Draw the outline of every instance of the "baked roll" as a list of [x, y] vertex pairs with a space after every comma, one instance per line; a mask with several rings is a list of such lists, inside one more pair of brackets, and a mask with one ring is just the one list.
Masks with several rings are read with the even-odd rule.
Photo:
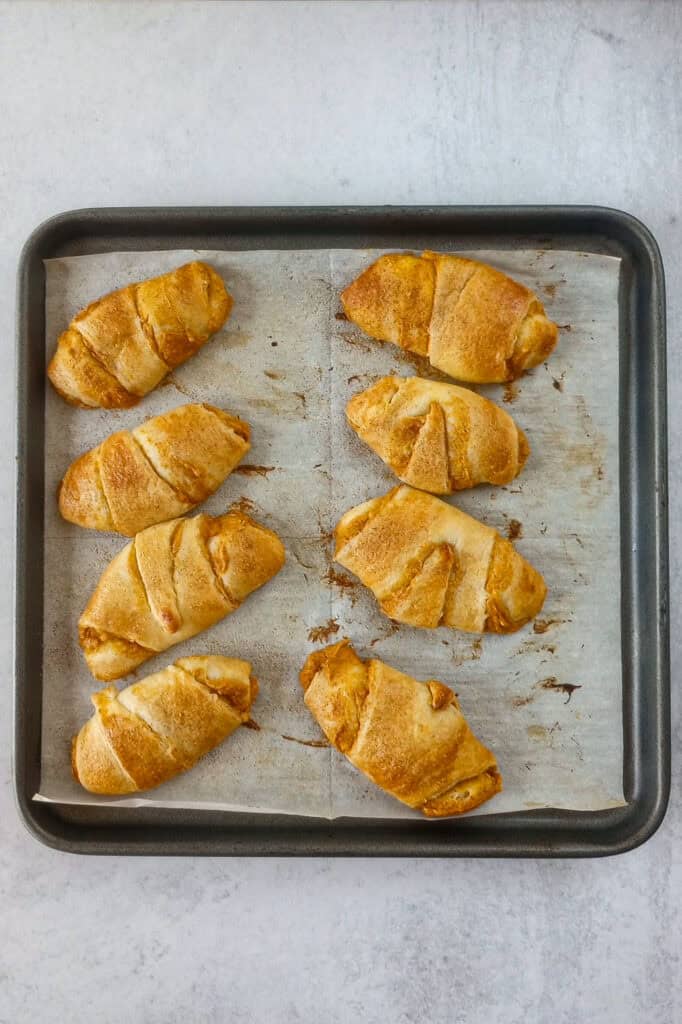
[[502, 779], [494, 756], [473, 734], [462, 713], [456, 696], [448, 687], [437, 681], [420, 682], [376, 659], [360, 660], [347, 639], [309, 655], [300, 675], [305, 703], [331, 743], [374, 783], [405, 804], [429, 817], [442, 817], [464, 813], [482, 804], [502, 789]]
[[507, 484], [519, 474], [530, 452], [525, 434], [505, 411], [491, 401], [467, 389], [417, 377], [407, 378], [388, 376], [353, 397], [345, 407], [348, 421], [360, 438], [372, 448], [403, 482], [435, 494], [446, 494], [482, 483]]
[[558, 326], [546, 317], [543, 305], [532, 291], [490, 266], [470, 259], [426, 251], [420, 257], [405, 252], [381, 256], [342, 292], [341, 298], [345, 314], [370, 336], [427, 357], [433, 366], [456, 379], [474, 383], [499, 383], [513, 380], [548, 357], [557, 342]]
[[436, 497], [403, 485], [347, 511], [335, 529], [335, 560], [358, 577], [373, 592], [383, 612], [392, 619], [408, 625], [426, 628], [444, 626], [472, 633], [508, 633], [516, 631], [539, 613], [547, 593], [543, 577], [496, 531]]
[[238, 511], [214, 518], [204, 514], [189, 519], [177, 519], [151, 527], [137, 534], [111, 562], [104, 572], [79, 621], [79, 640], [90, 670], [96, 679], [108, 681], [121, 677], [154, 655], [197, 634], [236, 610], [250, 593], [271, 579], [283, 566], [285, 559], [284, 547], [276, 534]]
[[122, 288], [97, 300], [76, 315], [58, 341], [56, 351], [48, 367], [48, 376], [58, 393], [70, 403], [83, 407], [125, 408], [133, 405], [157, 386], [166, 374], [192, 356], [227, 321], [233, 302], [219, 274], [204, 262], [194, 261], [164, 275]]
[[92, 695], [95, 713], [72, 741], [72, 769], [75, 779], [89, 792], [104, 795], [123, 795], [153, 788], [190, 768], [203, 756], [218, 745], [249, 718], [251, 706], [259, 690], [249, 662], [218, 656], [195, 656], [186, 658], [120, 691], [112, 685]]
[[183, 515], [214, 493], [250, 448], [250, 433], [248, 424], [221, 410], [205, 404], [188, 404], [148, 420], [133, 430], [116, 432], [95, 448], [82, 455], [68, 469], [60, 485], [58, 497], [59, 509], [64, 519], [81, 526], [102, 531], [114, 531], [130, 537], [154, 524]]

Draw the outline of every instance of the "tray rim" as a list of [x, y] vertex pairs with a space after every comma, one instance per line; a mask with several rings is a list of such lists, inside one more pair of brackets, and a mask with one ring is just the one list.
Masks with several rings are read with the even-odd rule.
[[[82, 208], [61, 213], [42, 222], [26, 240], [19, 260], [16, 317], [17, 465], [14, 669], [14, 793], [21, 820], [33, 837], [51, 848], [73, 853], [168, 855], [301, 855], [579, 857], [611, 855], [634, 849], [653, 835], [665, 816], [670, 790], [670, 704], [665, 312], [664, 273], [660, 251], [651, 230], [629, 213], [602, 206], [524, 205], [520, 206], [160, 207]], [[34, 729], [31, 743], [27, 658], [30, 623], [26, 574], [32, 569], [27, 548], [29, 489], [35, 485], [28, 471], [29, 449], [36, 435], [43, 452], [44, 423], [29, 436], [30, 341], [33, 322], [42, 320], [40, 360], [44, 360], [44, 285], [37, 299], [30, 273], [65, 236], [73, 242], [96, 236], [151, 232], [168, 238], [234, 227], [249, 232], [359, 231], [417, 234], [452, 219], [460, 232], [485, 236], [519, 233], [553, 248], [546, 225], [554, 223], [555, 232], [610, 240], [640, 262], [639, 271], [621, 292], [621, 349], [635, 353], [629, 331], [634, 324], [642, 326], [648, 350], [646, 386], [650, 389], [651, 444], [645, 459], [655, 495], [641, 513], [648, 496], [637, 490], [629, 507], [623, 498], [623, 482], [633, 469], [632, 431], [621, 446], [621, 563], [629, 562], [633, 579], [655, 598], [644, 631], [637, 615], [625, 623], [633, 630], [634, 660], [641, 669], [641, 648], [653, 660], [645, 698], [640, 678], [632, 679], [632, 693], [624, 687], [624, 708], [633, 747], [633, 763], [623, 768], [632, 797], [624, 808], [595, 812], [540, 811], [433, 823], [348, 819], [333, 821], [270, 815], [198, 813], [195, 827], [186, 813], [181, 830], [168, 825], [130, 826], [119, 808], [120, 824], [78, 824], [68, 819], [65, 806], [33, 802], [29, 779], [30, 759], [41, 756]], [[641, 514], [646, 517], [655, 558], [643, 566], [635, 548], [625, 560], [625, 539], [641, 526]], [[624, 384], [630, 395], [626, 418], [628, 425], [632, 403], [638, 404], [639, 381], [625, 380], [622, 366], [619, 416], [623, 416]], [[42, 600], [42, 541], [40, 537], [40, 588]], [[645, 785], [641, 775], [645, 768], [651, 776]], [[42, 634], [33, 638], [42, 649]]]

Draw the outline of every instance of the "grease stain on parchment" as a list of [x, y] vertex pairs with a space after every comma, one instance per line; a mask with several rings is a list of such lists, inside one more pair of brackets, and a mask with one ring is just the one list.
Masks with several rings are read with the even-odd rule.
[[536, 724], [528, 726], [526, 731], [529, 738], [536, 742], [542, 743], [552, 748], [554, 747], [554, 740], [556, 733], [561, 731], [561, 724], [556, 720], [552, 726], [547, 726]]

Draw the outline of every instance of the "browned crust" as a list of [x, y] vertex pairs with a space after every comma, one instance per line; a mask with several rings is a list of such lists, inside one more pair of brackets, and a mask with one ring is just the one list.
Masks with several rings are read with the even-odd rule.
[[205, 263], [194, 261], [166, 274], [115, 291], [97, 300], [76, 315], [66, 331], [59, 337], [56, 350], [48, 367], [48, 377], [59, 394], [72, 404], [85, 408], [128, 408], [155, 387], [168, 372], [194, 354], [223, 324], [229, 315], [233, 301], [216, 271]]
[[498, 535], [494, 543], [486, 584], [487, 599], [485, 631], [504, 634], [514, 632], [521, 628], [539, 613], [546, 597], [546, 586], [541, 575], [519, 556], [510, 541]]
[[71, 327], [59, 337], [56, 350], [48, 366], [47, 375], [54, 388], [69, 404], [85, 409], [98, 407], [109, 408], [128, 408], [133, 406], [139, 401], [139, 397], [127, 391], [117, 380], [89, 351], [78, 331]]
[[195, 656], [179, 660], [173, 665], [118, 692], [113, 686], [92, 695], [95, 713], [71, 742], [71, 761], [73, 776], [86, 790], [101, 795], [122, 795], [155, 787], [191, 767], [197, 760], [224, 740], [234, 729], [248, 721], [252, 704], [258, 692], [258, 685], [248, 662], [217, 656]]
[[364, 661], [358, 657], [348, 640], [344, 640], [309, 655], [300, 674], [306, 704], [330, 742], [372, 781], [396, 798], [429, 817], [451, 816], [471, 810], [488, 800], [502, 788], [502, 779], [493, 754], [475, 737], [463, 716], [456, 697], [450, 688], [437, 681], [420, 682], [375, 659]]
[[373, 592], [382, 610], [396, 621], [423, 628], [448, 627], [474, 633], [516, 631], [539, 613], [547, 593], [543, 577], [496, 531], [432, 495], [403, 485], [348, 511], [337, 524], [335, 560], [355, 575]]
[[251, 592], [264, 584], [280, 570], [285, 560], [284, 547], [276, 534], [242, 513], [229, 513], [221, 517], [198, 516], [152, 526], [138, 534], [112, 561], [103, 574], [79, 621], [79, 638], [89, 667], [95, 678], [106, 680], [118, 679], [151, 656], [197, 634], [236, 610]]
[[456, 379], [476, 383], [501, 383], [513, 380], [548, 357], [558, 340], [558, 326], [546, 317], [541, 301], [532, 291], [489, 265], [454, 255], [425, 251], [420, 257], [410, 253], [387, 254], [380, 257], [343, 291], [341, 297], [346, 316], [373, 338], [393, 343], [420, 355], [427, 355], [433, 366]]
[[483, 483], [502, 485], [509, 483], [519, 474], [530, 452], [527, 438], [508, 413], [491, 401], [465, 388], [415, 377], [387, 376], [352, 397], [345, 408], [348, 421], [359, 437], [373, 449], [405, 484], [436, 494], [447, 494]]
[[426, 802], [421, 809], [424, 815], [431, 818], [446, 817], [465, 813], [477, 807], [486, 802], [503, 789], [503, 780], [498, 768], [490, 768], [471, 778], [458, 783], [447, 792]]
[[355, 322], [371, 337], [392, 342], [410, 351], [427, 354], [429, 341], [429, 325], [432, 313], [435, 283], [435, 271], [433, 265], [411, 254], [393, 254], [382, 257], [369, 267], [341, 293], [341, 300], [347, 317]]
[[187, 404], [148, 420], [131, 431], [116, 432], [72, 463], [61, 482], [58, 495], [60, 513], [66, 520], [87, 528], [114, 531], [129, 537], [152, 525], [183, 515], [212, 494], [231, 473], [250, 448], [249, 424], [222, 410], [203, 404]]

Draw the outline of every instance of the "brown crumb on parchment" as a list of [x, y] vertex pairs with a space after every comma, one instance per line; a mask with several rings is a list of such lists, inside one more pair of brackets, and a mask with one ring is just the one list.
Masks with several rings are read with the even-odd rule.
[[325, 642], [333, 635], [337, 634], [340, 628], [336, 619], [330, 618], [325, 624], [311, 628], [308, 632], [308, 640], [313, 643]]
[[273, 380], [277, 381], [285, 379], [285, 374], [279, 372], [266, 370], [264, 371], [264, 375]]
[[516, 382], [512, 381], [506, 383], [504, 387], [503, 400], [505, 403], [510, 404], [514, 402], [518, 396], [518, 387]]
[[512, 518], [509, 522], [507, 528], [507, 537], [512, 541], [523, 537], [523, 527], [520, 521]]
[[342, 590], [349, 592], [353, 592], [357, 590], [358, 585], [357, 581], [346, 575], [338, 572], [331, 566], [323, 576], [323, 581], [335, 586]]
[[277, 468], [273, 466], [265, 466], [259, 465], [245, 464], [236, 467], [233, 471], [235, 473], [247, 476], [255, 476], [264, 477]]
[[452, 654], [452, 661], [454, 665], [458, 667], [467, 662], [480, 660], [482, 653], [483, 645], [481, 639], [475, 639], [468, 650], [454, 650]]
[[533, 624], [533, 632], [536, 634], [544, 634], [554, 625], [564, 624], [567, 620], [557, 619], [536, 619]]
[[256, 721], [252, 719], [248, 719], [247, 721], [243, 723], [244, 727], [254, 731], [261, 731], [261, 727]]
[[370, 641], [368, 645], [371, 649], [377, 644], [387, 639], [399, 631], [401, 627], [399, 623], [393, 620], [388, 620], [386, 627], [387, 631], [383, 636], [377, 637]]
[[561, 683], [553, 675], [537, 683], [540, 688], [565, 694], [567, 697], [565, 704], [569, 703], [574, 692], [583, 687], [579, 684]]
[[250, 515], [255, 512], [259, 511], [258, 506], [252, 501], [243, 495], [229, 506], [229, 512], [241, 513], [246, 515]]
[[282, 739], [312, 748], [328, 748], [330, 745], [327, 740], [305, 740], [282, 734]]
[[563, 693], [567, 698], [565, 704], [569, 703], [574, 692], [583, 687], [578, 684], [560, 683], [555, 676], [551, 676], [537, 682], [534, 686], [532, 691], [524, 696], [518, 696], [512, 699], [512, 706], [516, 708], [525, 707], [534, 701], [538, 690], [545, 690]]
[[566, 374], [564, 370], [559, 377], [555, 377], [552, 373], [547, 363], [544, 363], [545, 369], [549, 375], [552, 382], [552, 387], [561, 393], [563, 393]]
[[370, 353], [372, 351], [372, 347], [367, 339], [361, 336], [347, 332], [342, 332], [340, 336], [345, 341], [353, 345], [357, 348], [366, 353]]

